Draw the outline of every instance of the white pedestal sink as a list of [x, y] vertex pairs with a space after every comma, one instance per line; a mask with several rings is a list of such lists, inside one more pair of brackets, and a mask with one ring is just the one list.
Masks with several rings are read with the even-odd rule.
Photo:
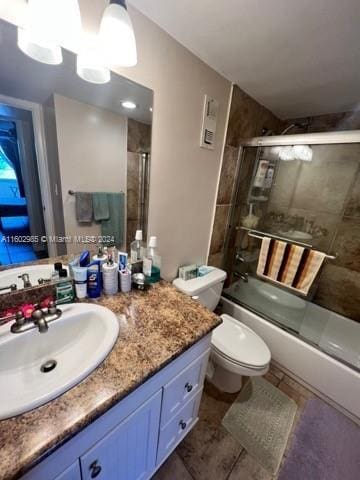
[[[115, 343], [119, 332], [119, 323], [116, 315], [107, 308], [93, 304], [82, 303], [65, 305], [61, 307], [63, 313], [60, 318], [49, 324], [49, 330], [41, 335], [36, 328], [27, 332], [15, 334], [11, 333], [9, 324], [1, 327], [0, 348], [0, 420], [23, 413], [48, 402], [76, 385], [93, 371], [108, 355]], [[4, 335], [4, 328], [9, 329], [9, 333]]]

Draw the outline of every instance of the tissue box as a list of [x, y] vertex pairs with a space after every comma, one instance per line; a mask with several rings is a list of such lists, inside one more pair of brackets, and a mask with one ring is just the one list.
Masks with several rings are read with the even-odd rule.
[[179, 278], [185, 280], [185, 281], [190, 280], [197, 277], [198, 275], [198, 269], [197, 265], [190, 265], [188, 266], [183, 266], [179, 268]]

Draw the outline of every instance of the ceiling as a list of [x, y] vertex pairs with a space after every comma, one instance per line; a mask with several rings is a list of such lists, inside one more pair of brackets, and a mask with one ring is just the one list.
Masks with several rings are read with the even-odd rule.
[[[54, 66], [44, 64], [35, 61], [21, 52], [17, 45], [17, 27], [0, 19], [0, 95], [8, 96], [43, 104], [55, 93], [92, 105], [108, 110], [114, 113], [129, 117], [142, 122], [150, 124], [152, 120], [152, 114], [150, 110], [153, 102], [153, 91], [112, 72], [111, 82], [101, 85], [92, 84], [81, 79], [76, 73], [76, 56], [63, 48], [63, 64]], [[133, 110], [124, 109], [120, 103], [125, 100], [132, 100], [138, 107]]]
[[238, 85], [257, 100], [283, 119], [347, 111], [360, 108], [360, 0], [183, 0], [179, 1], [159, 0], [129, 0], [129, 2], [210, 66]]

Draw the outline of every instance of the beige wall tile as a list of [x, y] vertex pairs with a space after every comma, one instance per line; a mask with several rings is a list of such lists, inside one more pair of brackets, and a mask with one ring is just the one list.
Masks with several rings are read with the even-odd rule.
[[235, 86], [233, 92], [232, 102], [229, 121], [226, 144], [238, 147], [241, 139], [248, 138], [261, 135], [263, 127], [278, 133], [282, 128], [282, 122], [268, 110], [239, 88], [240, 87]]
[[130, 249], [130, 245], [135, 239], [136, 230], [139, 228], [138, 225], [138, 221], [136, 220], [129, 220], [127, 223], [127, 250], [129, 253]]
[[214, 224], [210, 250], [210, 254], [220, 253], [223, 249], [226, 232], [227, 228], [230, 209], [230, 205], [226, 206], [217, 206], [216, 208]]
[[138, 189], [132, 189], [128, 188], [127, 191], [127, 219], [128, 221], [133, 220], [138, 220], [139, 218], [139, 194]]
[[342, 213], [355, 175], [358, 168], [360, 152], [360, 146], [355, 145], [333, 145], [330, 147], [327, 145], [312, 146], [314, 154], [312, 162], [301, 162], [301, 166], [292, 204], [292, 208], [297, 208], [321, 211], [327, 213], [338, 214]]
[[275, 210], [280, 207], [285, 208], [290, 208], [295, 189], [298, 181], [298, 178], [301, 167], [301, 163], [298, 159], [290, 162], [280, 161], [278, 163], [276, 175], [270, 195], [268, 206], [268, 211]]
[[259, 113], [257, 128], [257, 135], [262, 135], [263, 129], [270, 130], [275, 134], [280, 134], [284, 128], [284, 122], [278, 118], [269, 110], [263, 106], [261, 106]]
[[234, 87], [231, 108], [228, 127], [226, 144], [238, 147], [241, 139], [256, 136], [260, 105], [247, 94], [237, 87]]
[[135, 220], [139, 220], [140, 198], [140, 155], [135, 153], [128, 152], [127, 157], [127, 217], [128, 221]]
[[359, 170], [356, 176], [355, 181], [351, 189], [350, 195], [345, 210], [345, 216], [360, 218], [360, 172]]
[[150, 152], [151, 146], [151, 125], [148, 125], [129, 118], [128, 121], [128, 146], [127, 148], [129, 152]]
[[208, 265], [219, 268], [223, 268], [224, 254], [221, 252], [218, 253], [209, 255], [208, 264]]
[[323, 267], [319, 283], [318, 289], [314, 298], [314, 302], [326, 308], [348, 317], [356, 321], [360, 322], [360, 307], [359, 303], [360, 293], [360, 273], [349, 269], [327, 263]]
[[226, 146], [224, 151], [224, 155], [220, 178], [217, 201], [218, 206], [219, 205], [231, 204], [232, 195], [235, 179], [236, 171], [239, 149], [235, 147], [230, 146]]
[[340, 223], [333, 246], [333, 251], [337, 253], [337, 258], [332, 264], [360, 272], [360, 219], [356, 221], [352, 220], [345, 220]]
[[323, 115], [307, 118], [301, 118], [286, 120], [286, 126], [295, 123], [302, 123], [310, 121], [309, 128], [302, 128], [292, 129], [288, 134], [301, 133], [310, 133], [334, 131], [353, 130], [360, 129], [360, 111], [355, 111], [353, 112], [347, 112]]

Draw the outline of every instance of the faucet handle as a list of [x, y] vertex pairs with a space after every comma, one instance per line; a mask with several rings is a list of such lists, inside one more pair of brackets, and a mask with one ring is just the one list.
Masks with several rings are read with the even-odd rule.
[[18, 311], [15, 316], [15, 321], [18, 326], [21, 326], [25, 324], [26, 320], [25, 316], [23, 315], [22, 311]]
[[56, 314], [58, 310], [56, 306], [56, 305], [55, 301], [51, 301], [49, 304], [48, 309], [48, 313], [51, 314]]
[[44, 314], [41, 309], [38, 309], [34, 310], [31, 316], [31, 317], [34, 322], [35, 323], [39, 322], [44, 316]]

